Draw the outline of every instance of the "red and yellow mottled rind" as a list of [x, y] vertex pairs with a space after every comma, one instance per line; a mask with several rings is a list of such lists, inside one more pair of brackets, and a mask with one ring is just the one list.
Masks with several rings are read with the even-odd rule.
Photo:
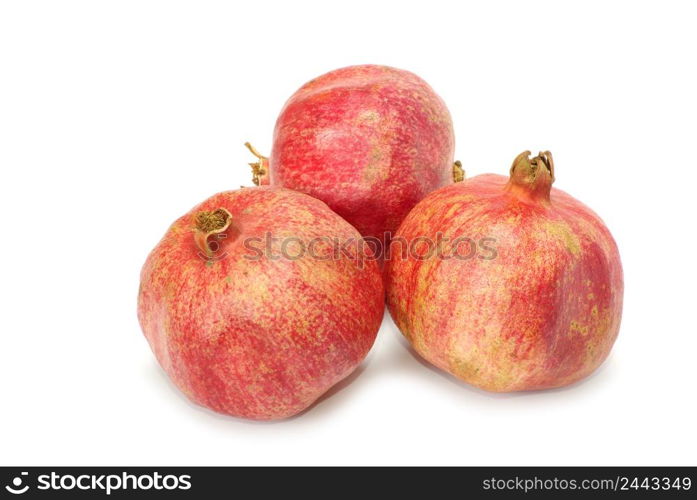
[[475, 386], [497, 392], [542, 389], [566, 385], [586, 377], [598, 367], [607, 356], [618, 334], [623, 301], [623, 276], [618, 250], [612, 236], [599, 217], [588, 208], [564, 192], [546, 187], [547, 197], [534, 195], [534, 190], [509, 183], [507, 178], [496, 175], [482, 175], [436, 191], [419, 203], [404, 220], [396, 236], [410, 240], [423, 235], [434, 239], [440, 230], [446, 238], [466, 237], [478, 242], [483, 238], [494, 238], [495, 242], [485, 243], [498, 251], [495, 259], [487, 259], [489, 251], [467, 260], [430, 258], [425, 260], [393, 258], [387, 268], [387, 300], [393, 319], [417, 352], [434, 365]]
[[[306, 408], [331, 387], [353, 371], [371, 348], [381, 321], [384, 307], [384, 294], [380, 273], [374, 261], [357, 262], [347, 258], [316, 259], [308, 255], [296, 260], [286, 258], [249, 260], [244, 255], [256, 255], [244, 245], [248, 238], [264, 238], [267, 231], [277, 238], [296, 237], [306, 242], [316, 238], [360, 239], [359, 233], [320, 201], [286, 189], [262, 187], [220, 193], [210, 198], [176, 221], [149, 256], [142, 271], [138, 310], [141, 326], [160, 364], [179, 388], [193, 401], [219, 412], [254, 419], [276, 419], [292, 416]], [[216, 254], [219, 260], [204, 260], [194, 242], [196, 213], [225, 208], [232, 215], [232, 222]], [[271, 245], [275, 255], [280, 255], [280, 241]], [[328, 242], [315, 247], [331, 252]], [[254, 248], [264, 248], [263, 244], [251, 243]]]
[[381, 242], [385, 232], [394, 232], [404, 217], [415, 204], [434, 189], [453, 183], [454, 136], [450, 115], [444, 103], [422, 79], [409, 72], [385, 66], [361, 65], [335, 70], [306, 83], [286, 103], [276, 123], [272, 153], [270, 159], [270, 183], [307, 193], [322, 200], [366, 236], [377, 237]]

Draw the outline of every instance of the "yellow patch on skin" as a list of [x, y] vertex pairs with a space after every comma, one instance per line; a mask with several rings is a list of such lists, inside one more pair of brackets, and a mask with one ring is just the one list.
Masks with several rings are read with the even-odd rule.
[[449, 208], [447, 211], [443, 216], [444, 219], [449, 219], [460, 209], [461, 209], [464, 204], [465, 203], [453, 203]]
[[[431, 283], [428, 277], [434, 265], [437, 265], [436, 259], [431, 259], [422, 263], [416, 281], [416, 289], [413, 296], [417, 299], [413, 304], [413, 314], [409, 315], [415, 320], [415, 323], [410, 325], [409, 331], [422, 332], [427, 331], [429, 319], [438, 316], [435, 300], [430, 300], [428, 290]], [[429, 351], [429, 347], [424, 341], [423, 336], [419, 335], [411, 338], [417, 351], [425, 353]]]
[[591, 372], [598, 363], [597, 356], [599, 352], [606, 352], [602, 345], [608, 341], [607, 334], [610, 327], [611, 318], [609, 309], [605, 308], [601, 311], [596, 303], [591, 309], [590, 315], [584, 318], [585, 321], [577, 320], [572, 320], [570, 324], [568, 333], [570, 336], [577, 335], [583, 336], [586, 350], [583, 363], [584, 366], [591, 367]]
[[566, 247], [573, 256], [579, 256], [581, 248], [579, 239], [571, 230], [567, 223], [560, 221], [545, 221], [542, 225], [542, 229], [549, 235], [563, 241]]
[[356, 120], [356, 124], [370, 124], [379, 121], [381, 115], [377, 111], [373, 110], [363, 110], [357, 115]]
[[599, 314], [598, 307], [597, 305], [594, 305], [591, 311], [591, 316], [593, 319], [597, 319]]
[[383, 149], [377, 144], [372, 146], [369, 155], [368, 163], [363, 170], [363, 180], [371, 185], [374, 184], [383, 182], [388, 180], [390, 175], [389, 165], [384, 164], [384, 158], [389, 158], [391, 154], [384, 154]]
[[[334, 291], [348, 291], [355, 288], [353, 284], [355, 277], [359, 272], [357, 261], [349, 260], [337, 260], [318, 262], [310, 258], [307, 258], [296, 262], [298, 272], [302, 281], [314, 289], [321, 295], [328, 297], [334, 296]], [[304, 304], [298, 303], [294, 313], [293, 321], [306, 331], [305, 340], [318, 344], [324, 343], [326, 336], [317, 331], [313, 325], [317, 321], [317, 317], [308, 318], [306, 309]], [[362, 326], [367, 325], [367, 318], [361, 317], [355, 317], [351, 320]], [[323, 317], [331, 313], [327, 310], [323, 310], [317, 313]]]
[[[255, 266], [256, 262], [240, 260], [236, 263], [235, 275], [226, 277], [225, 279], [210, 286], [216, 286], [220, 288], [233, 287], [235, 299], [242, 303], [244, 308], [251, 310], [258, 308], [262, 308], [273, 301], [272, 288], [281, 284], [271, 280], [268, 274], [264, 272], [259, 272], [258, 268]], [[272, 316], [268, 316], [260, 314], [256, 316], [256, 320], [260, 327], [265, 328], [273, 325]], [[219, 292], [211, 290], [211, 293], [216, 294]]]
[[391, 164], [392, 151], [390, 146], [395, 135], [395, 124], [398, 123], [398, 118], [393, 110], [386, 115], [382, 115], [374, 110], [367, 110], [359, 114], [354, 122], [357, 124], [381, 122], [382, 133], [377, 136], [370, 138], [370, 149], [368, 154], [367, 163], [363, 170], [363, 180], [370, 185], [379, 184], [389, 180], [391, 173]]
[[175, 297], [179, 287], [179, 284], [173, 280], [169, 280], [164, 286], [164, 289], [163, 296], [168, 299], [171, 299]]
[[511, 214], [505, 219], [505, 223], [508, 224], [512, 225], [517, 223], [520, 219], [521, 218], [520, 214]]
[[[479, 338], [476, 345], [471, 345], [471, 341], [463, 343], [457, 341], [452, 343], [448, 357], [450, 371], [457, 376], [477, 386], [486, 386], [489, 390], [500, 391], [506, 391], [514, 388], [521, 378], [528, 376], [537, 369], [537, 360], [544, 358], [536, 354], [523, 360], [517, 355], [518, 343], [514, 338], [501, 338], [501, 328], [495, 324], [485, 325], [483, 337]], [[533, 342], [538, 333], [530, 328], [524, 335], [528, 342]], [[463, 339], [471, 340], [470, 336], [463, 336]]]
[[[535, 324], [523, 325], [519, 336], [509, 338], [502, 335], [504, 317], [500, 313], [500, 309], [497, 305], [510, 303], [512, 295], [511, 282], [505, 278], [505, 268], [495, 261], [479, 263], [490, 268], [485, 280], [473, 287], [474, 293], [461, 295], [445, 313], [448, 317], [445, 330], [456, 332], [446, 340], [447, 344], [429, 344], [443, 341], [435, 330], [437, 322], [444, 314], [437, 289], [433, 289], [434, 283], [446, 290], [453, 290], [453, 286], [457, 286], [457, 274], [444, 271], [440, 277], [427, 281], [429, 274], [423, 274], [417, 282], [414, 296], [420, 299], [411, 318], [419, 318], [420, 322], [414, 324], [413, 344], [416, 350], [434, 364], [475, 385], [498, 391], [511, 390], [525, 378], [539, 369], [539, 360], [543, 359], [542, 346], [538, 341], [539, 332]], [[521, 347], [527, 349], [531, 347], [530, 355], [521, 356]], [[424, 290], [430, 284], [431, 288], [426, 296]]]
[[570, 329], [569, 331], [570, 335], [577, 334], [579, 334], [583, 336], [587, 336], [589, 332], [589, 326], [576, 321], [571, 321]]
[[475, 361], [465, 360], [457, 356], [451, 357], [451, 362], [450, 367], [456, 376], [464, 380], [471, 380], [476, 379], [480, 370], [478, 361], [476, 361], [477, 356], [476, 350], [472, 350], [470, 353], [470, 358], [474, 358]]

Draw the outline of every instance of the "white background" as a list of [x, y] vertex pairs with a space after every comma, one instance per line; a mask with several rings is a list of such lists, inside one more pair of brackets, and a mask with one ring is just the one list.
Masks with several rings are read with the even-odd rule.
[[[0, 462], [4, 464], [502, 464], [695, 464], [695, 385], [697, 372], [695, 190], [697, 183], [697, 13], [689, 3], [553, 2], [429, 2], [387, 1], [295, 2], [7, 1], [0, 5], [0, 205], [4, 232], [0, 249], [0, 378], [1, 389]], [[590, 379], [563, 390], [498, 396], [472, 389], [421, 364], [411, 355], [388, 316], [371, 353], [351, 383], [300, 417], [278, 423], [259, 424], [217, 415], [189, 403], [169, 382], [154, 360], [136, 320], [136, 296], [141, 263], [172, 221], [215, 192], [251, 184], [245, 139], [268, 153], [274, 121], [284, 101], [304, 82], [338, 66], [371, 62], [406, 68], [424, 77], [447, 102], [455, 122], [457, 150], [469, 176], [487, 172], [506, 173], [514, 156], [525, 149], [549, 149], [555, 154], [557, 185], [586, 203], [603, 217], [619, 243], [626, 277], [625, 309], [620, 336], [608, 361]]]

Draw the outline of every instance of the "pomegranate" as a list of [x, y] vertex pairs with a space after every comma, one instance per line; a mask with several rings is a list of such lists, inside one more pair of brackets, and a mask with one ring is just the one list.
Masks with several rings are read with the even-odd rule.
[[623, 300], [623, 275], [617, 246], [602, 220], [583, 204], [561, 190], [552, 188], [554, 169], [551, 153], [545, 152], [531, 159], [528, 151], [515, 158], [509, 177], [487, 174], [438, 190], [421, 201], [404, 220], [393, 241], [386, 271], [387, 302], [393, 319], [418, 354], [436, 366], [473, 385], [491, 391], [503, 392], [552, 388], [570, 384], [589, 375], [605, 360], [618, 334]]
[[309, 194], [322, 200], [366, 236], [382, 245], [386, 233], [394, 232], [411, 208], [428, 193], [462, 178], [462, 165], [453, 163], [454, 143], [453, 128], [450, 115], [444, 103], [425, 81], [412, 73], [391, 67], [372, 65], [360, 65], [335, 70], [306, 83], [287, 101], [276, 122], [272, 152], [268, 159], [246, 144], [260, 160], [252, 164], [255, 183], [286, 187]]
[[375, 260], [366, 259], [351, 242], [362, 240], [358, 232], [320, 201], [306, 195], [281, 188], [247, 188], [216, 194], [176, 221], [148, 257], [142, 270], [138, 304], [139, 323], [158, 361], [179, 389], [195, 402], [218, 412], [258, 420], [279, 419], [299, 413], [358, 366], [373, 344], [384, 312], [384, 294], [381, 275]]

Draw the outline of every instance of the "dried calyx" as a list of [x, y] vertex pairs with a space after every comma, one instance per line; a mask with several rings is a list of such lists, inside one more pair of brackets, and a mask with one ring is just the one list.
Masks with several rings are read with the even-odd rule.
[[516, 157], [511, 167], [510, 172], [509, 188], [531, 197], [549, 199], [552, 184], [554, 181], [554, 165], [552, 155], [549, 151], [541, 152], [536, 157], [530, 158], [531, 152], [525, 151]]
[[462, 166], [462, 163], [458, 160], [453, 163], [452, 171], [453, 177], [453, 181], [456, 183], [463, 181], [465, 177], [465, 172]]
[[268, 171], [268, 158], [260, 154], [249, 142], [245, 142], [245, 146], [249, 149], [249, 151], [260, 161], [248, 163], [252, 169], [252, 180], [255, 186], [260, 185], [261, 181], [266, 175]]
[[202, 253], [209, 257], [213, 255], [214, 251], [210, 246], [208, 241], [210, 236], [223, 233], [228, 229], [232, 221], [232, 217], [229, 211], [223, 208], [219, 208], [213, 211], [201, 211], [196, 214], [195, 225], [194, 238], [196, 245]]

